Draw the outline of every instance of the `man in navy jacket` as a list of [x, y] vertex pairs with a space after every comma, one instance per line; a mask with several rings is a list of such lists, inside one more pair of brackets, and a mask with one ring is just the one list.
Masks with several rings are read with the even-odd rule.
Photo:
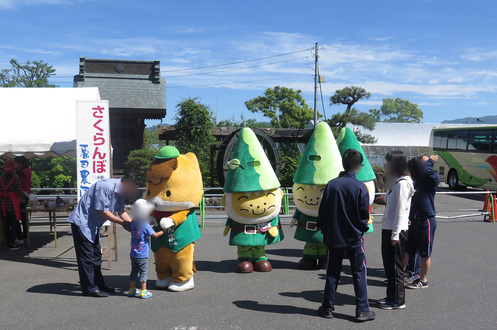
[[415, 255], [417, 251], [421, 258], [421, 267], [420, 278], [412, 283], [408, 284], [405, 288], [414, 289], [421, 289], [428, 288], [428, 282], [427, 277], [431, 264], [431, 256], [435, 231], [437, 227], [435, 205], [434, 200], [437, 188], [440, 183], [440, 177], [434, 169], [434, 164], [438, 159], [438, 155], [433, 155], [429, 158], [425, 156], [411, 159], [408, 163], [408, 165], [414, 184], [416, 191], [412, 199], [409, 219], [411, 222], [408, 233], [408, 237], [405, 257], [409, 255]]
[[366, 262], [362, 234], [368, 230], [367, 223], [369, 219], [369, 194], [366, 186], [354, 177], [362, 167], [363, 157], [361, 153], [353, 149], [347, 149], [344, 154], [342, 160], [345, 171], [341, 173], [339, 177], [327, 183], [319, 210], [317, 226], [323, 231], [324, 243], [328, 248], [328, 265], [326, 275], [326, 282], [322, 306], [318, 310], [318, 315], [327, 318], [333, 318], [335, 296], [340, 276], [344, 252], [346, 252], [350, 260], [356, 297], [356, 321], [363, 321], [373, 320], [376, 315], [369, 309], [366, 274]]

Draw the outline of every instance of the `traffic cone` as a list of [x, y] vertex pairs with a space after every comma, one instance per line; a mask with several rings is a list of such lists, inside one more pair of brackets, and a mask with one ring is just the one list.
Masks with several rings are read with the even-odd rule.
[[486, 199], [484, 204], [484, 208], [483, 212], [484, 212], [488, 213], [484, 215], [484, 221], [486, 222], [490, 222], [495, 223], [497, 219], [496, 218], [496, 201], [497, 197], [493, 194], [487, 193]]
[[491, 207], [490, 203], [491, 203], [489, 199], [489, 190], [487, 190], [487, 192], [485, 196], [483, 208], [481, 211], [484, 212], [489, 212]]

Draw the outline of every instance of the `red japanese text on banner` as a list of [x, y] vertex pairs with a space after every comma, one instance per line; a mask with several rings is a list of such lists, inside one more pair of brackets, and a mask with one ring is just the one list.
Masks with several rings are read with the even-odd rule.
[[101, 179], [110, 178], [111, 174], [111, 152], [110, 135], [109, 112], [108, 101], [77, 101], [77, 165], [78, 187], [78, 200], [89, 189], [92, 184]]

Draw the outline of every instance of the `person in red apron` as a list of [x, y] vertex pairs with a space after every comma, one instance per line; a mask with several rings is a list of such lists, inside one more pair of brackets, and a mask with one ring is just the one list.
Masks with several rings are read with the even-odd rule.
[[[32, 172], [29, 166], [30, 166], [29, 160], [24, 156], [18, 156], [13, 160], [17, 163], [18, 169], [18, 174], [20, 179], [21, 187], [22, 191], [29, 197], [31, 190]], [[17, 240], [22, 242], [23, 239], [27, 239], [28, 230], [27, 227], [27, 223], [28, 213], [24, 211], [26, 210], [29, 202], [29, 200], [24, 201], [22, 199], [20, 203], [22, 226], [22, 232], [20, 225], [17, 235]]]
[[4, 221], [5, 229], [5, 234], [7, 242], [7, 249], [12, 250], [16, 250], [20, 248], [16, 243], [16, 239], [20, 220], [21, 222], [21, 211], [20, 206], [21, 200], [27, 199], [27, 197], [22, 191], [20, 182], [16, 175], [17, 165], [13, 160], [7, 160], [3, 167], [5, 174], [0, 177], [0, 207], [1, 211], [0, 215]]

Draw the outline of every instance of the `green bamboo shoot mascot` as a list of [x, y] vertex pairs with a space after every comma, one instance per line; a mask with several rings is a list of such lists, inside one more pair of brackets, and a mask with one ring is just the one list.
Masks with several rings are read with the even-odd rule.
[[[354, 149], [358, 151], [362, 154], [363, 158], [363, 167], [356, 176], [357, 180], [358, 180], [364, 183], [368, 189], [370, 202], [370, 206], [374, 202], [375, 196], [375, 188], [374, 181], [376, 178], [374, 171], [365, 154], [356, 136], [352, 130], [347, 127], [341, 128], [341, 130], [337, 138], [338, 147], [342, 156], [347, 149]], [[374, 232], [372, 215], [368, 223], [369, 229], [366, 233]]]
[[328, 124], [324, 122], [320, 122], [316, 127], [308, 143], [300, 160], [297, 170], [293, 179], [294, 184], [292, 188], [294, 201], [297, 209], [290, 224], [291, 227], [297, 225], [294, 237], [298, 240], [306, 242], [303, 252], [303, 256], [298, 265], [299, 269], [307, 270], [319, 268], [326, 269], [327, 253], [327, 248], [323, 243], [323, 235], [321, 231], [317, 229], [316, 225], [318, 213], [323, 192], [328, 182], [337, 177], [343, 170], [341, 156], [332, 132]]
[[273, 269], [266, 257], [265, 246], [277, 243], [284, 238], [279, 218], [279, 214], [283, 195], [280, 184], [262, 147], [253, 131], [249, 128], [243, 128], [240, 133], [231, 158], [228, 164], [228, 171], [224, 187], [224, 194], [221, 200], [228, 216], [224, 233], [225, 237], [230, 232], [229, 245], [234, 245], [238, 247], [238, 260], [237, 273], [249, 273], [253, 271], [268, 272]]

